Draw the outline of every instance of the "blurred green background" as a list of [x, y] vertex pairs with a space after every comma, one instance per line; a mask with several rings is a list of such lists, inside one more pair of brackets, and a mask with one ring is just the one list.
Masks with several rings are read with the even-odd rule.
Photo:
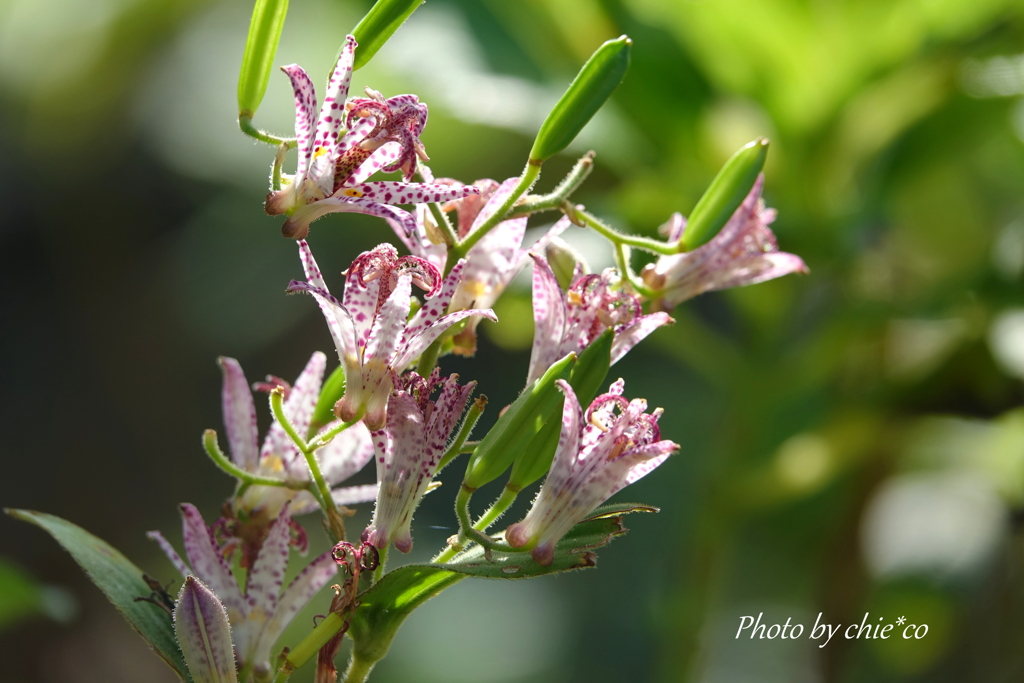
[[[438, 176], [503, 179], [519, 172], [539, 123], [583, 60], [602, 41], [626, 32], [635, 40], [633, 67], [612, 101], [568, 152], [546, 164], [541, 189], [551, 187], [581, 151], [596, 149], [598, 168], [576, 198], [621, 228], [652, 235], [674, 210], [686, 213], [730, 152], [760, 134], [771, 138], [765, 197], [781, 213], [775, 225], [781, 248], [803, 256], [812, 274], [697, 298], [674, 311], [678, 324], [655, 334], [614, 369], [629, 391], [667, 409], [662, 430], [683, 449], [657, 472], [618, 497], [661, 506], [661, 514], [628, 520], [632, 533], [601, 552], [599, 570], [526, 582], [463, 582], [412, 616], [372, 680], [485, 683], [525, 681], [1016, 681], [1024, 672], [1024, 2], [1002, 0], [430, 0], [353, 81], [386, 93], [415, 92], [432, 108], [424, 140]], [[325, 326], [311, 300], [282, 295], [288, 279], [302, 275], [293, 249], [261, 209], [272, 150], [249, 141], [235, 129], [235, 81], [252, 5], [244, 0], [3, 0], [0, 4], [0, 178], [6, 209], [0, 217], [0, 341], [3, 442], [0, 503], [63, 515], [106, 539], [164, 582], [175, 574], [143, 532], [161, 527], [178, 543], [177, 502], [194, 501], [212, 522], [231, 482], [208, 463], [198, 441], [203, 428], [221, 428], [217, 355], [238, 357], [253, 381], [268, 372], [293, 379], [314, 349], [332, 350]], [[173, 680], [56, 544], [38, 530], [2, 517], [0, 528], [0, 677], [12, 683]], [[486, 327], [476, 360], [444, 358], [441, 367], [478, 380], [495, 407], [511, 401], [525, 377], [531, 328], [527, 290], [519, 287], [498, 302], [501, 325]], [[304, 64], [320, 87], [342, 38], [370, 4], [353, 0], [293, 0], [276, 62]], [[325, 272], [337, 275], [358, 252], [393, 237], [381, 220], [341, 213], [315, 223], [310, 241]], [[892, 622], [901, 616], [930, 628], [924, 640], [807, 639], [818, 613], [828, 623]], [[455, 529], [450, 507], [457, 466], [416, 515], [414, 559], [427, 558]], [[287, 78], [275, 73], [256, 123], [283, 134], [292, 126]], [[799, 641], [735, 639], [741, 616], [762, 614], [765, 623], [802, 622], [808, 631]], [[610, 250], [575, 227], [568, 237], [599, 268], [610, 264]], [[325, 602], [302, 613], [284, 642], [295, 643]], [[313, 543], [325, 542], [312, 519]]]

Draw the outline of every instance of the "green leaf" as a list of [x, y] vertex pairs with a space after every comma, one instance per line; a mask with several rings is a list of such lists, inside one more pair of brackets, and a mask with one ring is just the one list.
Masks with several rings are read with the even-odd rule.
[[256, 0], [252, 16], [239, 76], [237, 93], [240, 118], [252, 118], [264, 97], [288, 8], [288, 0]]
[[185, 681], [191, 681], [176, 642], [170, 615], [155, 604], [134, 600], [150, 596], [152, 590], [143, 577], [143, 572], [113, 547], [77, 526], [56, 516], [30, 510], [4, 509], [7, 514], [40, 527], [51, 535], [75, 560], [154, 651]]
[[355, 55], [354, 70], [358, 70], [365, 65], [420, 5], [425, 0], [378, 0], [352, 32], [358, 44], [358, 48]]
[[654, 507], [634, 504], [620, 504], [600, 508], [574, 527], [557, 545], [553, 562], [547, 567], [537, 564], [528, 553], [513, 552], [509, 553], [492, 552], [489, 560], [479, 545], [462, 553], [446, 564], [417, 564], [405, 566], [388, 573], [384, 578], [359, 596], [359, 607], [353, 616], [348, 632], [354, 640], [353, 657], [361, 662], [372, 663], [380, 660], [387, 652], [398, 629], [412, 611], [448, 587], [469, 576], [500, 579], [522, 579], [596, 566], [596, 556], [592, 551], [626, 532], [621, 516], [630, 512], [657, 511]]
[[530, 164], [539, 165], [568, 146], [608, 98], [622, 80], [629, 67], [632, 41], [624, 35], [616, 39], [607, 41], [598, 48], [582, 68], [541, 126], [530, 154]]
[[499, 419], [475, 449], [468, 463], [462, 487], [468, 491], [473, 491], [495, 479], [507, 470], [556, 411], [563, 396], [554, 383], [558, 379], [567, 379], [576, 357], [574, 353], [570, 353], [553, 365], [531, 385], [527, 387]]
[[743, 201], [753, 186], [765, 163], [769, 142], [766, 138], [760, 138], [746, 145], [734, 154], [725, 164], [697, 203], [688, 219], [681, 242], [685, 245], [685, 250], [692, 250], [708, 242], [719, 232]]
[[335, 420], [334, 406], [344, 393], [345, 389], [345, 377], [343, 367], [339, 365], [331, 374], [323, 385], [310, 422], [307, 438], [311, 438], [323, 427]]

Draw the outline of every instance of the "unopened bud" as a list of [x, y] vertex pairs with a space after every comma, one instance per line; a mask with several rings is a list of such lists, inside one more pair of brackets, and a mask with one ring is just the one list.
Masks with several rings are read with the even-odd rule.
[[763, 138], [759, 138], [744, 146], [728, 160], [699, 200], [690, 215], [681, 239], [687, 251], [692, 250], [711, 240], [721, 229], [748, 195], [764, 165], [770, 140]]
[[568, 290], [571, 286], [578, 264], [583, 274], [590, 273], [589, 268], [584, 258], [571, 246], [560, 237], [552, 237], [545, 250], [545, 256], [562, 290]]
[[240, 118], [251, 119], [264, 97], [288, 8], [288, 0], [257, 0], [253, 12], [239, 76], [237, 93]]
[[541, 126], [530, 154], [530, 164], [539, 165], [567, 147], [603, 104], [622, 80], [629, 66], [632, 40], [624, 35], [616, 39], [607, 41], [599, 47], [585, 64]]

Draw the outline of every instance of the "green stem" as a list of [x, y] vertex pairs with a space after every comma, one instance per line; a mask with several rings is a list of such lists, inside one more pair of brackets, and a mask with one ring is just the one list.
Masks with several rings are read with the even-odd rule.
[[492, 505], [481, 517], [474, 526], [475, 530], [484, 531], [493, 524], [496, 520], [502, 516], [517, 498], [519, 491], [513, 490], [506, 487], [499, 498]]
[[204, 448], [211, 459], [222, 471], [242, 481], [245, 486], [252, 485], [258, 485], [297, 488], [304, 488], [304, 484], [296, 486], [284, 480], [256, 475], [243, 470], [230, 461], [221, 450], [217, 441], [217, 435], [215, 430], [209, 429], [204, 432], [203, 441]]
[[578, 160], [574, 167], [558, 186], [550, 193], [546, 195], [529, 195], [515, 207], [514, 217], [522, 216], [543, 211], [559, 209], [564, 201], [568, 199], [589, 175], [593, 168], [594, 152], [590, 151]]
[[[501, 550], [512, 550], [495, 543], [481, 533], [494, 523], [514, 502], [519, 492], [505, 488], [500, 496], [476, 523], [469, 527], [470, 531], [465, 534], [460, 533], [459, 539], [455, 544], [451, 545], [432, 559], [432, 563], [446, 563], [465, 548], [468, 535], [475, 541], [481, 535], [491, 543], [482, 543], [486, 547]], [[461, 488], [456, 505], [456, 512], [460, 519], [460, 529], [465, 528], [461, 526], [463, 520], [468, 526], [469, 520], [468, 504], [471, 493]], [[460, 515], [461, 510], [465, 516]]]
[[362, 414], [358, 414], [353, 420], [346, 422], [340, 424], [315, 437], [314, 440], [309, 442], [308, 449], [313, 452], [327, 445], [339, 434], [362, 420]]
[[567, 214], [571, 219], [575, 217], [579, 222], [580, 220], [617, 245], [622, 244], [646, 250], [657, 254], [670, 255], [678, 253], [682, 250], [677, 244], [668, 244], [661, 241], [639, 236], [619, 233], [588, 212], [578, 207], [566, 207]]
[[[311, 491], [318, 500], [324, 512], [330, 521], [330, 513], [336, 512], [329, 486], [323, 476], [313, 450], [297, 432], [283, 411], [283, 399], [284, 393], [282, 387], [276, 387], [270, 394], [270, 402], [272, 413], [285, 432], [304, 456], [311, 473], [316, 492]], [[346, 429], [349, 422], [340, 426]]]
[[362, 683], [366, 681], [375, 663], [368, 663], [358, 658], [354, 651], [351, 657], [349, 666], [345, 673], [344, 683]]
[[478, 228], [467, 235], [464, 239], [453, 246], [449, 253], [455, 255], [455, 259], [449, 258], [448, 269], [452, 268], [459, 258], [463, 258], [475, 244], [501, 221], [505, 220], [519, 198], [533, 186], [540, 174], [541, 167], [539, 163], [528, 162], [519, 181], [502, 206], [486, 221]]
[[615, 244], [615, 256], [619, 270], [623, 278], [625, 278], [633, 289], [643, 296], [649, 299], [657, 298], [660, 294], [655, 290], [646, 286], [642, 281], [637, 278], [630, 267], [629, 256], [626, 251], [627, 247], [622, 244]]
[[458, 235], [448, 218], [437, 203], [429, 203], [428, 207], [439, 229], [443, 230], [446, 244], [450, 247], [458, 242]]
[[437, 362], [443, 340], [446, 335], [442, 335], [427, 347], [427, 348], [421, 355], [416, 370], [419, 375], [424, 378], [429, 377]]
[[239, 127], [243, 133], [262, 142], [274, 145], [286, 145], [289, 150], [297, 145], [297, 140], [294, 138], [281, 138], [259, 130], [253, 126], [251, 116], [241, 115], [238, 120]]
[[341, 614], [337, 612], [329, 612], [320, 622], [303, 640], [292, 649], [287, 656], [285, 663], [281, 668], [278, 675], [285, 674], [286, 678], [293, 671], [301, 667], [311, 660], [326, 643], [337, 634], [344, 625], [344, 620]]
[[278, 146], [278, 149], [273, 162], [271, 176], [271, 186], [273, 191], [280, 191], [282, 182], [282, 168], [285, 158], [287, 152], [291, 147], [285, 142]]
[[452, 444], [445, 453], [440, 460], [436, 472], [438, 473], [456, 457], [462, 453], [463, 446], [479, 418], [482, 414], [487, 403], [486, 396], [481, 396], [474, 401], [469, 410], [455, 439]]
[[382, 579], [385, 573], [386, 562], [389, 548], [390, 548], [390, 543], [382, 548], [378, 549], [378, 554], [379, 560], [378, 565], [374, 570], [371, 578], [374, 585]]

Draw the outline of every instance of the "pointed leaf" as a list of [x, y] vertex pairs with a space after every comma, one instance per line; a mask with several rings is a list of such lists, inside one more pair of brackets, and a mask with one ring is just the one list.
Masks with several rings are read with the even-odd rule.
[[489, 561], [479, 546], [462, 553], [446, 564], [418, 564], [404, 566], [385, 575], [383, 579], [359, 596], [359, 607], [353, 615], [348, 633], [354, 640], [354, 656], [365, 662], [376, 662], [385, 655], [397, 630], [412, 611], [453, 584], [469, 576], [488, 578], [521, 579], [595, 566], [596, 556], [591, 550], [603, 546], [626, 531], [620, 515], [635, 511], [650, 511], [655, 509], [631, 504], [598, 509], [592, 515], [572, 529], [557, 545], [554, 560], [546, 567], [537, 564], [528, 553], [493, 553]]
[[148, 597], [153, 591], [143, 578], [143, 572], [113, 547], [77, 526], [56, 516], [30, 510], [4, 509], [7, 514], [35, 525], [48, 532], [75, 560], [154, 651], [185, 681], [191, 681], [176, 642], [170, 615], [156, 605], [135, 599]]

